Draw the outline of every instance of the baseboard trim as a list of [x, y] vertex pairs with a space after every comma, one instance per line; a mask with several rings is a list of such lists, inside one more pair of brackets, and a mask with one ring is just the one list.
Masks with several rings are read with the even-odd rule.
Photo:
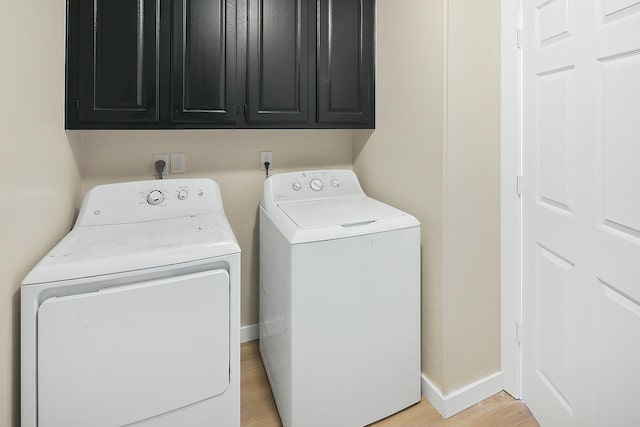
[[250, 325], [242, 326], [240, 329], [240, 339], [241, 343], [243, 343], [259, 339], [259, 324], [252, 324]]
[[446, 419], [483, 400], [503, 390], [503, 371], [497, 372], [470, 384], [460, 388], [450, 393], [445, 396], [439, 388], [424, 374], [422, 374], [422, 393], [425, 397], [440, 414]]

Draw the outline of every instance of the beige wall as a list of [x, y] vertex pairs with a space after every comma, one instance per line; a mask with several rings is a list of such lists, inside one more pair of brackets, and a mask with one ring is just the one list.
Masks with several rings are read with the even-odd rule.
[[445, 149], [444, 260], [444, 271], [445, 353], [446, 393], [500, 370], [500, 202], [499, 198], [500, 146], [500, 80], [499, 62], [500, 32], [500, 0], [448, 0], [447, 101]]
[[376, 131], [354, 134], [354, 168], [368, 193], [414, 214], [422, 224], [422, 371], [446, 394], [500, 369], [499, 230], [499, 0], [480, 2], [474, 0], [404, 1], [377, 0], [377, 30]]
[[0, 426], [18, 426], [19, 412], [19, 295], [20, 283], [31, 268], [70, 229], [80, 190], [80, 178], [74, 156], [80, 154], [81, 146], [75, 137], [66, 135], [63, 129], [64, 82], [65, 1], [9, 1], [3, 2], [0, 17], [0, 49], [3, 61], [0, 70], [0, 91], [2, 95], [0, 106], [0, 145], [3, 161], [0, 170], [0, 285]]
[[239, 242], [242, 252], [241, 324], [246, 326], [258, 322], [258, 245], [257, 210], [261, 196], [265, 173], [259, 170], [259, 151], [273, 151], [273, 173], [297, 170], [331, 168], [352, 169], [351, 131], [239, 130], [181, 131], [86, 131], [81, 133], [84, 142], [83, 175], [83, 192], [98, 184], [120, 181], [152, 179], [152, 153], [185, 152], [187, 173], [167, 177], [210, 177], [220, 184], [226, 214]]

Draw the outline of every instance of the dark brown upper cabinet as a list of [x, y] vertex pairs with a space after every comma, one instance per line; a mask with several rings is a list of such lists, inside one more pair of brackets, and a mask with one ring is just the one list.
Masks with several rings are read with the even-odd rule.
[[321, 124], [356, 124], [373, 126], [374, 83], [373, 74], [373, 40], [374, 2], [366, 0], [319, 0], [319, 12], [317, 34], [317, 96], [317, 122]]
[[248, 0], [248, 51], [247, 124], [304, 124], [309, 122], [309, 57], [310, 53], [309, 24], [309, 0]]
[[71, 129], [259, 128], [374, 128], [374, 0], [68, 0], [67, 23], [67, 53], [66, 128]]
[[75, 64], [68, 63], [67, 97], [67, 127], [72, 128], [81, 123], [96, 123], [96, 127], [108, 123], [155, 123], [159, 122], [158, 89], [159, 52], [157, 42], [160, 35], [159, 20], [159, 0], [72, 0], [69, 4], [70, 19], [77, 22], [77, 36], [69, 38], [70, 47], [75, 54]]
[[237, 110], [236, 79], [236, 0], [177, 0], [173, 2], [172, 25], [173, 44], [172, 49], [172, 82], [171, 86], [172, 104], [171, 123], [182, 123], [236, 124], [238, 114]]

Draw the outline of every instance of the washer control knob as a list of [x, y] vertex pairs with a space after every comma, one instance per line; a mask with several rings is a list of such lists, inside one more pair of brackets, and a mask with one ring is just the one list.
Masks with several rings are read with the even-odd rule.
[[157, 205], [161, 204], [164, 200], [164, 194], [159, 190], [152, 190], [147, 196], [147, 202], [151, 205]]
[[331, 181], [331, 185], [335, 188], [339, 187], [340, 185], [340, 181], [338, 179], [334, 179]]
[[323, 184], [321, 180], [316, 178], [315, 178], [311, 180], [309, 184], [311, 189], [314, 191], [321, 191], [323, 188]]
[[293, 190], [297, 191], [301, 190], [302, 186], [299, 182], [295, 181], [292, 185]]
[[188, 193], [187, 190], [183, 189], [180, 189], [177, 194], [177, 198], [180, 200], [184, 200], [188, 197]]

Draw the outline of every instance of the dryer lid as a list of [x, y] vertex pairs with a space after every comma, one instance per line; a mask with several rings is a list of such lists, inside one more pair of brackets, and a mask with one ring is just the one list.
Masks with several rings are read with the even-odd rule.
[[347, 227], [371, 223], [381, 219], [398, 217], [406, 215], [404, 212], [378, 201], [365, 196], [334, 198], [329, 199], [287, 203], [282, 203], [278, 206], [300, 229], [309, 229], [333, 226], [340, 226]]
[[77, 226], [42, 259], [23, 281], [24, 285], [74, 279], [111, 274], [164, 266], [239, 253], [240, 248], [223, 213], [198, 215], [130, 224], [120, 224], [96, 226]]

